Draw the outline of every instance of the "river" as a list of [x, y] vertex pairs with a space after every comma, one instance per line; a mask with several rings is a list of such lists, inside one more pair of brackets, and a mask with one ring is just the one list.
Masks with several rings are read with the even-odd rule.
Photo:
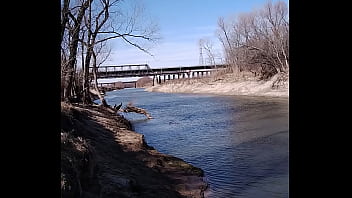
[[142, 89], [125, 89], [116, 91], [108, 92], [105, 98], [110, 105], [123, 103], [123, 107], [129, 102], [138, 107], [145, 108], [155, 119], [147, 120], [144, 115], [132, 113], [123, 113], [124, 116], [132, 122], [135, 131], [144, 134], [148, 144], [161, 152], [178, 157], [204, 170], [207, 181], [210, 185], [206, 194], [207, 198], [250, 197], [270, 198], [277, 197], [288, 197], [289, 148], [288, 143], [288, 99], [259, 97], [237, 96], [221, 96], [201, 94], [175, 94], [151, 92], [147, 92]]

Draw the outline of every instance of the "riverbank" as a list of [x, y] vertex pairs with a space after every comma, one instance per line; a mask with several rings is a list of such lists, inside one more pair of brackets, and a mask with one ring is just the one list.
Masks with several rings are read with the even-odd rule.
[[[267, 81], [260, 80], [257, 78], [249, 74], [242, 75], [241, 77], [236, 77], [231, 74], [228, 74], [219, 76], [207, 78], [195, 79], [183, 79], [168, 81], [164, 84], [160, 84], [146, 88], [146, 91], [156, 92], [175, 93], [200, 93], [207, 94], [230, 95], [257, 96], [280, 97], [286, 98], [289, 96], [288, 89], [288, 76], [280, 74], [276, 75]], [[273, 87], [272, 85], [276, 85]], [[280, 80], [283, 79], [284, 81]]]
[[129, 121], [101, 106], [94, 106], [70, 105], [65, 103], [61, 103], [61, 187], [62, 197], [177, 197], [203, 197], [207, 185], [203, 178], [204, 174], [202, 170], [191, 165], [178, 158], [161, 153], [146, 144], [142, 134], [132, 131], [132, 127]]

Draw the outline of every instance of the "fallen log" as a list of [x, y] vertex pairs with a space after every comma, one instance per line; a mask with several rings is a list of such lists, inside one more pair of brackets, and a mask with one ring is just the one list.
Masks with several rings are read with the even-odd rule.
[[148, 119], [152, 119], [152, 116], [144, 109], [137, 107], [131, 105], [133, 104], [129, 103], [123, 110], [122, 108], [122, 111], [127, 113], [129, 112], [133, 112], [141, 114], [144, 114]]
[[122, 107], [122, 103], [118, 104], [120, 105], [108, 106], [107, 105], [107, 110], [112, 113], [123, 112], [128, 113], [133, 112], [141, 114], [144, 114], [148, 119], [152, 119], [153, 117], [144, 109], [137, 107], [133, 106], [130, 102], [125, 108], [120, 108]]
[[116, 103], [113, 108], [117, 111], [119, 111], [122, 105], [122, 101], [120, 104], [120, 105], [117, 106]]

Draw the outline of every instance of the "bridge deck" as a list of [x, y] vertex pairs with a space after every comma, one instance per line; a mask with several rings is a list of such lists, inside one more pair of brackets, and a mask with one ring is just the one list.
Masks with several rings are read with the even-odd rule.
[[[226, 65], [222, 64], [220, 65], [207, 65], [201, 66], [179, 67], [157, 68], [151, 68], [147, 65], [134, 65], [112, 66], [101, 66], [98, 68], [97, 77], [100, 78], [108, 78], [131, 77], [139, 77], [148, 76], [163, 75], [182, 74], [191, 72], [195, 71], [202, 72], [213, 70], [226, 67]], [[125, 69], [127, 66], [128, 70]]]

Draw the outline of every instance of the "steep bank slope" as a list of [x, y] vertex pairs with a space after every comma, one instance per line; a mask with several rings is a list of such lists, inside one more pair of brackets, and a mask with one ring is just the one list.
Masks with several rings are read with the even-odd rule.
[[203, 179], [203, 171], [189, 164], [178, 158], [160, 153], [147, 145], [144, 141], [143, 135], [137, 133], [131, 130], [131, 126], [129, 122], [122, 117], [113, 113], [102, 107], [95, 106], [85, 107], [78, 105], [69, 105], [63, 102], [61, 105], [61, 122], [62, 127], [61, 134], [61, 187], [62, 197], [77, 197], [81, 195], [85, 197], [203, 197], [203, 193], [207, 186]]

